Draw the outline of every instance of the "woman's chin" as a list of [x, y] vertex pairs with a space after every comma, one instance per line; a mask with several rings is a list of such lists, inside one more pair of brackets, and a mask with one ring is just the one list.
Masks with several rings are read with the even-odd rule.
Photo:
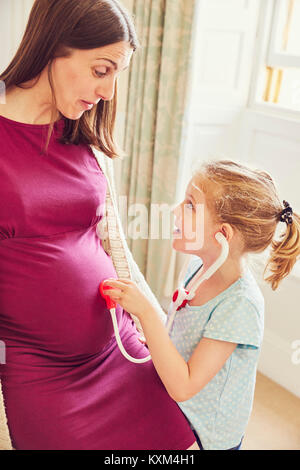
[[85, 111], [85, 109], [81, 106], [75, 105], [77, 106], [68, 106], [68, 109], [60, 110], [59, 111], [61, 115], [70, 120], [77, 120], [81, 118]]

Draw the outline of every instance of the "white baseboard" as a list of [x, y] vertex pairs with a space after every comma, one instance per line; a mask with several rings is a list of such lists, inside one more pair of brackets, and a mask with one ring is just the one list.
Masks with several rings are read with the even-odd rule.
[[[300, 398], [300, 362], [292, 359], [295, 357], [295, 350], [289, 342], [284, 340], [271, 330], [265, 330], [263, 343], [258, 366], [258, 370], [263, 374], [289, 391]], [[300, 332], [299, 334], [299, 338], [294, 338], [300, 340]]]

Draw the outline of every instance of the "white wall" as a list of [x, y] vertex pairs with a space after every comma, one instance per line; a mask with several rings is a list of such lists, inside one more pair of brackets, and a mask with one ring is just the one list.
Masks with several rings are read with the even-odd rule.
[[253, 58], [253, 52], [258, 21], [259, 5], [259, 0], [198, 0], [197, 22], [194, 51], [194, 60], [192, 82], [192, 88], [190, 92], [190, 106], [186, 114], [187, 140], [184, 150], [184, 155], [182, 172], [185, 176], [185, 181], [189, 178], [191, 167], [200, 160], [216, 154], [225, 154], [232, 157], [238, 157], [237, 138], [241, 123], [241, 115], [247, 103], [250, 84]]
[[[209, 157], [227, 157], [239, 160], [264, 169], [270, 173], [278, 184], [279, 194], [300, 212], [300, 193], [298, 189], [300, 170], [300, 114], [293, 113], [281, 115], [273, 109], [269, 112], [265, 107], [255, 105], [253, 85], [262, 64], [257, 65], [257, 53], [263, 61], [263, 39], [267, 1], [263, 3], [255, 0], [199, 0], [197, 36], [195, 46], [195, 59], [191, 95], [192, 99], [186, 117], [186, 142], [182, 163], [182, 172], [184, 176], [178, 191], [182, 193], [193, 167], [200, 161]], [[289, 277], [283, 281], [275, 293], [262, 279], [267, 253], [255, 258], [254, 273], [265, 298], [266, 309], [265, 334], [259, 365], [260, 371], [296, 395], [300, 397], [300, 365], [292, 361], [293, 352], [292, 345], [295, 340], [300, 340], [300, 267], [298, 263]]]
[[2, 73], [9, 63], [15, 53], [20, 42], [25, 29], [27, 19], [34, 0], [0, 0], [0, 45], [1, 49], [0, 58], [0, 70]]
[[[277, 184], [281, 200], [286, 199], [300, 214], [300, 193], [298, 189], [300, 169], [300, 120], [288, 119], [269, 115], [260, 111], [248, 109], [243, 114], [241, 131], [239, 139], [240, 159], [255, 166], [263, 168], [271, 174]], [[291, 274], [281, 284], [275, 292], [261, 279], [267, 257], [266, 253], [257, 259], [256, 275], [266, 302], [265, 336], [259, 366], [260, 371], [289, 390], [300, 398], [300, 364], [293, 364], [292, 359], [293, 350], [292, 345], [295, 340], [300, 340], [300, 265], [298, 261]], [[278, 232], [284, 228], [284, 224], [279, 224]]]

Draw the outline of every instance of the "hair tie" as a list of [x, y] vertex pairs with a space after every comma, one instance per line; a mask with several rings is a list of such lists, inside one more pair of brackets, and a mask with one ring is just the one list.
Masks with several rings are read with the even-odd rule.
[[279, 216], [279, 220], [283, 222], [285, 222], [289, 225], [292, 224], [293, 220], [292, 214], [293, 216], [293, 211], [291, 207], [288, 202], [284, 200], [283, 203], [283, 204], [285, 207], [282, 211]]

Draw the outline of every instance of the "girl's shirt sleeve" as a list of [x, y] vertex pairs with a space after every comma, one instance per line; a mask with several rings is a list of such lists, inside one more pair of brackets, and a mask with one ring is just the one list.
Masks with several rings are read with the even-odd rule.
[[203, 337], [230, 342], [237, 343], [239, 348], [244, 348], [255, 349], [260, 348], [263, 334], [263, 324], [258, 311], [254, 304], [246, 297], [241, 295], [225, 298], [213, 311], [204, 329]]

